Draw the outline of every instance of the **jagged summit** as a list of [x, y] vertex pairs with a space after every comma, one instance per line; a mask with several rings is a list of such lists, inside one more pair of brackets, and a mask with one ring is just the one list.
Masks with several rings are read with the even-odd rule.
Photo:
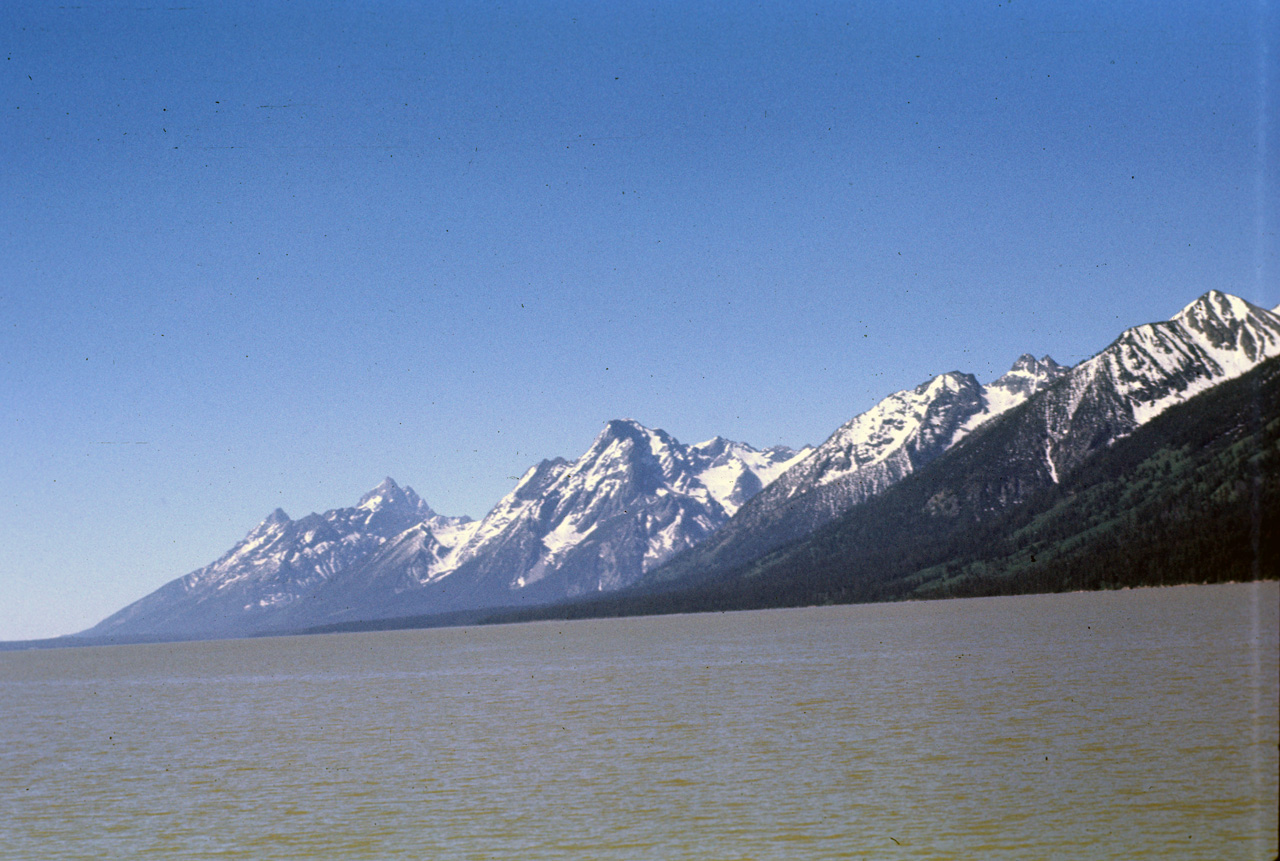
[[261, 526], [273, 526], [285, 524], [292, 522], [290, 518], [282, 508], [277, 507], [261, 522]]
[[388, 497], [396, 497], [402, 493], [401, 489], [394, 479], [388, 476], [360, 499], [356, 506], [358, 508], [373, 507], [381, 503]]
[[718, 435], [710, 439], [692, 445], [691, 449], [702, 453], [710, 457], [717, 457], [723, 455], [733, 443], [722, 436]]
[[652, 430], [633, 418], [622, 418], [620, 419], [613, 419], [607, 422], [603, 433], [613, 435], [628, 435], [638, 433], [645, 433]]
[[665, 430], [649, 428], [633, 419], [617, 419], [607, 422], [605, 427], [597, 436], [588, 452], [602, 452], [611, 446], [630, 443], [657, 456], [678, 443]]
[[367, 564], [343, 577], [350, 587], [337, 583], [316, 595], [314, 605], [324, 604], [340, 617], [361, 583], [395, 584], [400, 608], [422, 605], [448, 609], [552, 600], [624, 587], [675, 552], [698, 543], [727, 520], [743, 502], [782, 472], [798, 455], [785, 447], [762, 453], [745, 444], [724, 440], [712, 445], [685, 446], [664, 430], [649, 428], [630, 418], [608, 421], [585, 453], [575, 460], [547, 459], [532, 467], [486, 517], [460, 531], [454, 549], [443, 555], [411, 531], [397, 538]]
[[964, 428], [966, 434], [995, 417], [1019, 405], [1066, 374], [1069, 370], [1060, 365], [1047, 355], [1038, 360], [1030, 353], [1024, 353], [1014, 362], [1009, 371], [983, 388], [984, 407], [967, 421]]
[[1237, 297], [1214, 290], [1208, 292], [1184, 308], [1172, 321], [1180, 324], [1190, 331], [1198, 334], [1211, 349], [1218, 352], [1236, 352], [1252, 364], [1272, 354], [1280, 342], [1280, 331], [1274, 326], [1274, 314]]
[[355, 508], [375, 512], [387, 509], [392, 509], [409, 513], [425, 518], [435, 515], [434, 511], [421, 499], [411, 487], [401, 487], [392, 478], [388, 477], [360, 498]]
[[1038, 360], [1031, 353], [1024, 353], [1014, 362], [1006, 376], [1013, 374], [1018, 374], [1038, 377], [1059, 371], [1062, 367], [1047, 355]]

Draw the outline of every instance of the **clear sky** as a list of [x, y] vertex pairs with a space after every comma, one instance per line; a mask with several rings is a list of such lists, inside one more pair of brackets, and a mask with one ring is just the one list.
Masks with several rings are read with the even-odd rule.
[[607, 419], [627, 416], [692, 443], [718, 434], [761, 446], [814, 443], [885, 395], [954, 369], [991, 381], [1025, 351], [1073, 364], [1101, 349], [1125, 327], [1168, 317], [1212, 287], [1269, 307], [1278, 304], [1277, 13], [1267, 2], [661, 3], [240, 3], [233, 0], [65, 5], [8, 0], [1, 15], [0, 225], [0, 640], [77, 632], [171, 579], [213, 561], [278, 505], [294, 517], [350, 504], [389, 474], [444, 513], [482, 516], [535, 461], [582, 453]]

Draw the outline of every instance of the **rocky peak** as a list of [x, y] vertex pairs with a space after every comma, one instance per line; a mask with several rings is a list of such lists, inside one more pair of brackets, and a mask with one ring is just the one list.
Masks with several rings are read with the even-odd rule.
[[718, 435], [708, 440], [690, 446], [691, 451], [695, 451], [704, 456], [713, 459], [723, 456], [729, 449], [732, 443], [723, 437]]
[[1030, 353], [1023, 353], [1014, 363], [1006, 376], [1015, 374], [1028, 376], [1041, 377], [1058, 375], [1065, 370], [1048, 355], [1038, 360]]
[[957, 371], [953, 371], [938, 375], [916, 387], [914, 393], [925, 398], [932, 398], [947, 393], [959, 393], [979, 388], [977, 382], [973, 375]]
[[261, 521], [246, 537], [246, 541], [257, 538], [272, 532], [278, 532], [293, 522], [282, 508], [278, 507]]
[[1201, 338], [1214, 349], [1241, 352], [1251, 363], [1275, 352], [1280, 342], [1280, 322], [1275, 315], [1240, 298], [1212, 289], [1184, 308], [1173, 320]]
[[392, 478], [388, 477], [361, 497], [356, 507], [364, 509], [375, 510], [404, 500], [404, 495], [402, 490]]
[[1016, 405], [1066, 374], [1069, 370], [1056, 363], [1048, 354], [1038, 361], [1032, 354], [1024, 353], [1013, 364], [1010, 370], [985, 388], [989, 412], [994, 415]]
[[401, 487], [392, 478], [387, 477], [381, 483], [361, 497], [354, 508], [372, 513], [383, 511], [393, 511], [398, 514], [417, 517], [424, 519], [435, 515], [434, 511], [421, 499], [411, 487]]

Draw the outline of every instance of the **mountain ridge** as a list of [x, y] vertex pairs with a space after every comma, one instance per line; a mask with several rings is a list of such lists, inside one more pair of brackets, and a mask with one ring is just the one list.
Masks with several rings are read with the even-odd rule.
[[628, 418], [609, 421], [580, 457], [545, 459], [529, 468], [511, 491], [480, 520], [439, 515], [411, 489], [388, 477], [351, 506], [293, 520], [278, 507], [219, 559], [161, 587], [82, 633], [96, 637], [235, 636], [410, 615], [538, 605], [642, 586], [664, 589], [691, 579], [709, 580], [816, 532], [945, 457], [960, 462], [970, 450], [991, 450], [992, 439], [1000, 439], [999, 460], [928, 500], [931, 516], [947, 518], [949, 512], [1007, 509], [1058, 483], [1088, 460], [1172, 408], [1280, 354], [1280, 316], [1213, 289], [1190, 303], [1171, 319], [1129, 328], [1098, 353], [1070, 369], [1024, 352], [1000, 378], [981, 386], [973, 375], [954, 370], [890, 395], [837, 428], [821, 445], [796, 451], [782, 447], [760, 450], [719, 437], [688, 445]]
[[[1280, 316], [1213, 289], [1187, 305], [1170, 320], [1130, 327], [1095, 355], [1068, 370], [1042, 359], [1042, 380], [1027, 397], [998, 403], [1003, 408], [972, 421], [949, 439], [938, 435], [924, 464], [972, 436], [987, 433], [1015, 414], [1020, 415], [1017, 433], [1008, 443], [1009, 469], [1003, 479], [992, 479], [986, 505], [1013, 505], [1043, 483], [1054, 483], [1092, 454], [1149, 421], [1168, 408], [1218, 384], [1241, 375], [1261, 361], [1280, 354]], [[799, 475], [800, 491], [788, 489], [793, 476], [784, 475], [767, 491], [754, 498], [736, 519], [711, 540], [674, 559], [653, 575], [655, 582], [674, 581], [698, 574], [735, 567], [817, 529], [896, 482], [875, 486], [876, 472], [862, 478], [841, 478], [848, 490], [844, 496], [828, 491], [810, 475]], [[863, 416], [846, 424], [816, 451], [841, 443], [840, 435]], [[1030, 354], [1023, 354], [1009, 373], [1025, 373]], [[986, 388], [996, 387], [1007, 374]]]
[[455, 617], [431, 616], [336, 626], [316, 630], [371, 630], [456, 624], [485, 624], [674, 613], [699, 613], [836, 603], [970, 597], [1280, 578], [1280, 360], [1279, 356], [1173, 407], [1054, 483], [1041, 484], [1020, 504], [1001, 509], [985, 507], [981, 495], [954, 498], [948, 506], [935, 505], [938, 495], [969, 482], [981, 485], [1017, 418], [960, 447], [806, 538], [778, 548], [733, 571], [708, 574], [704, 579], [628, 590], [573, 603]]
[[[650, 429], [629, 418], [609, 421], [586, 452], [572, 462], [558, 457], [531, 466], [513, 489], [481, 520], [439, 515], [409, 487], [402, 488], [388, 477], [351, 506], [293, 520], [278, 507], [222, 557], [138, 600], [83, 633], [92, 636], [121, 636], [199, 634], [233, 636], [372, 613], [394, 613], [406, 606], [471, 607], [487, 604], [521, 604], [622, 587], [674, 551], [703, 539], [799, 455], [783, 446], [762, 451], [719, 437], [686, 447], [661, 429]], [[604, 551], [608, 564], [597, 564]]]

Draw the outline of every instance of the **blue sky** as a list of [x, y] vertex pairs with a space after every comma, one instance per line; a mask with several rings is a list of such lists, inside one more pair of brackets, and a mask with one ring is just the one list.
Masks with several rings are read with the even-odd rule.
[[1125, 327], [1168, 317], [1205, 290], [1219, 288], [1268, 307], [1277, 305], [1277, 15], [1268, 3], [580, 3], [185, 3], [180, 8], [87, 2], [71, 7], [11, 1], [1, 16], [4, 130], [0, 137], [0, 405], [0, 640], [72, 633], [224, 552], [277, 505], [293, 516], [350, 504], [387, 474], [413, 486], [440, 513], [482, 516], [528, 466], [545, 457], [579, 455], [608, 419], [629, 416], [690, 443], [719, 434], [759, 446], [814, 443], [885, 395], [954, 368], [993, 380], [1025, 350], [1073, 364], [1102, 348]]

